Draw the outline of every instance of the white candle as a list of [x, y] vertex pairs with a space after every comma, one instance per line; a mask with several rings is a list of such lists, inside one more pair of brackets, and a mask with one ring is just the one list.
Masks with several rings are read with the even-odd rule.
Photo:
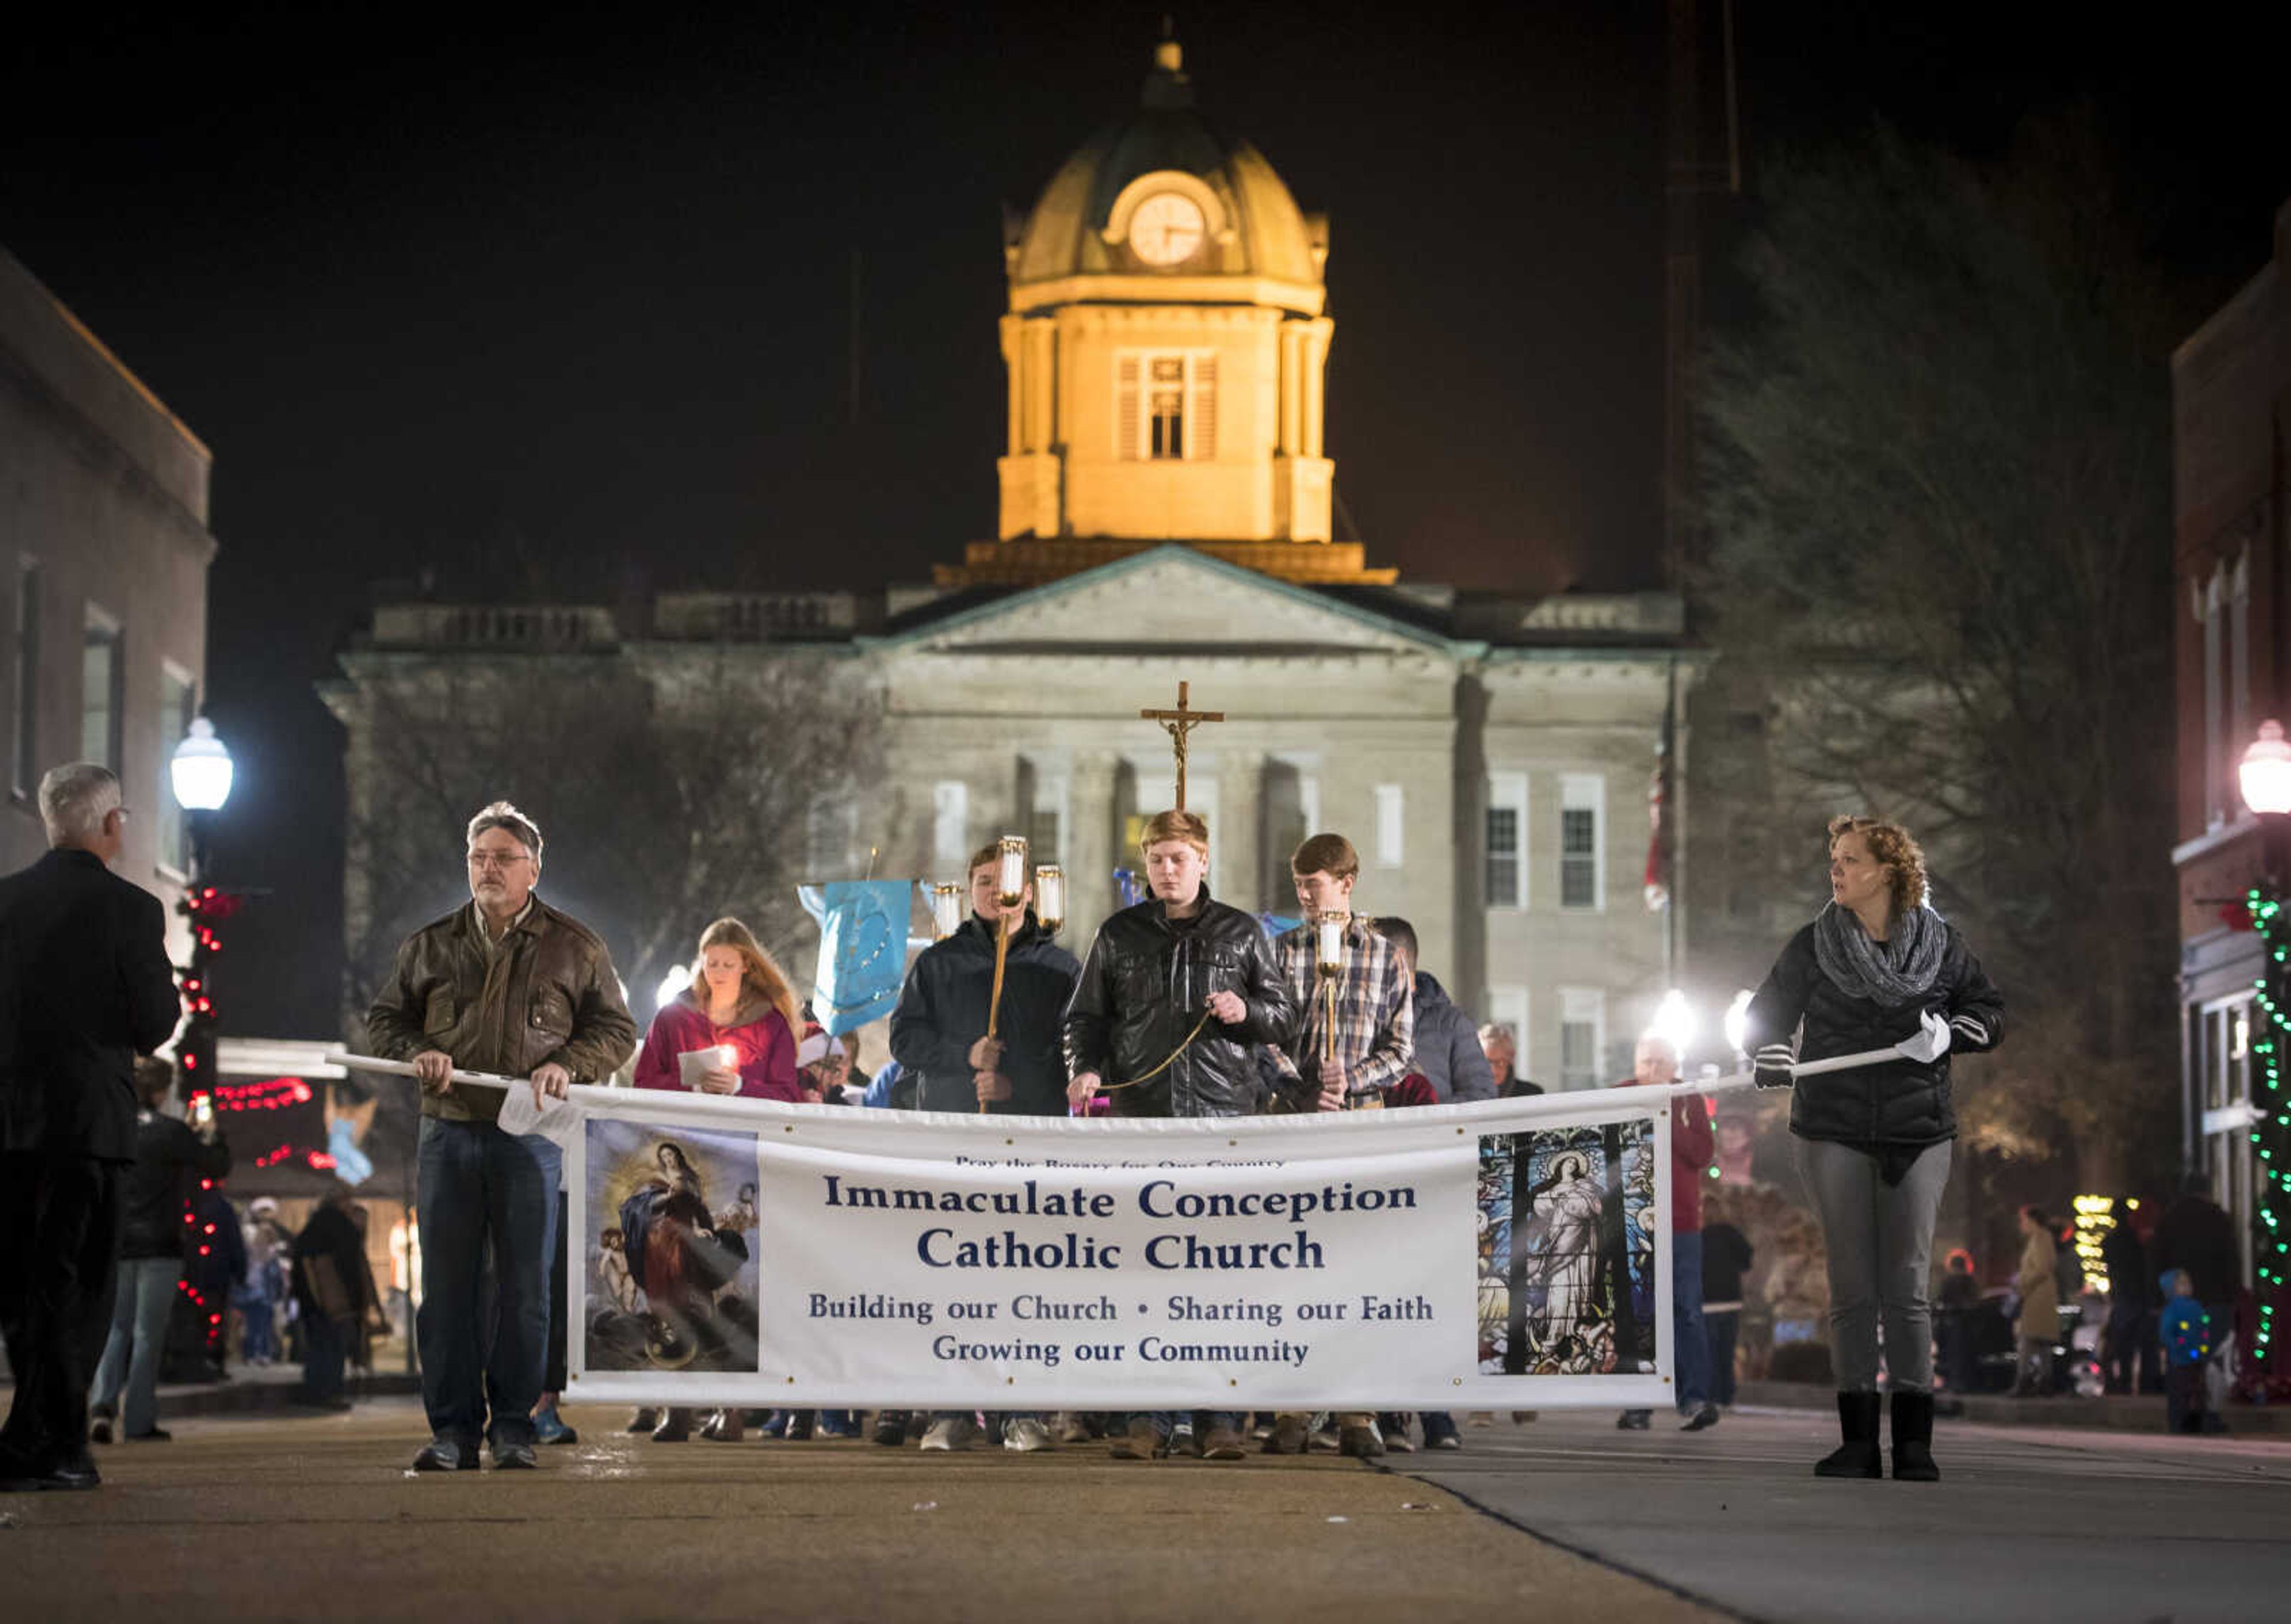
[[734, 1045], [725, 1044], [719, 1047], [719, 1055], [722, 1067], [728, 1070], [736, 1067], [737, 1053]]
[[1341, 916], [1331, 914], [1322, 917], [1318, 922], [1318, 961], [1322, 969], [1332, 971], [1341, 967], [1344, 954], [1343, 939], [1345, 922]]
[[1044, 928], [1054, 932], [1063, 924], [1065, 915], [1064, 879], [1062, 870], [1057, 865], [1044, 864], [1035, 870], [1036, 912]]
[[957, 884], [943, 883], [932, 887], [931, 908], [935, 939], [943, 940], [955, 933], [961, 927], [962, 921], [962, 902], [964, 888]]

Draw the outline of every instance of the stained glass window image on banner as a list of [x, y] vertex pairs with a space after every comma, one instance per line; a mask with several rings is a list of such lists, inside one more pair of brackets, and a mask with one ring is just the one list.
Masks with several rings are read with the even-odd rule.
[[1476, 1192], [1479, 1251], [1477, 1305], [1478, 1369], [1483, 1375], [1630, 1373], [1655, 1367], [1654, 1236], [1655, 1202], [1652, 1122], [1643, 1120], [1482, 1137]]
[[590, 1274], [586, 1365], [591, 1371], [663, 1370], [754, 1371], [759, 1368], [757, 1245], [759, 1183], [755, 1134], [668, 1130], [647, 1124], [593, 1117], [586, 1125], [587, 1205], [591, 1230], [581, 1250]]

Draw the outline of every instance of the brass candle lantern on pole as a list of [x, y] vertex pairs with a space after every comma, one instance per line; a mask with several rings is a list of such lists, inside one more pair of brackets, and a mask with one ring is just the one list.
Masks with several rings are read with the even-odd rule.
[[1338, 985], [1344, 963], [1346, 914], [1333, 912], [1320, 913], [1315, 922], [1318, 991], [1322, 1008], [1322, 1064], [1335, 1060], [1335, 1032], [1338, 1007]]
[[929, 902], [935, 942], [945, 940], [959, 929], [962, 920], [964, 886], [950, 883], [938, 883], [931, 886]]
[[1023, 918], [1017, 912], [1025, 898], [1027, 877], [1028, 843], [1023, 836], [1005, 835], [998, 840], [997, 895], [1001, 912], [996, 934], [996, 953], [986, 1035], [991, 1039], [997, 1035], [1000, 1001], [1004, 983], [1009, 933]]
[[1042, 864], [1036, 867], [1034, 872], [1035, 911], [1042, 929], [1053, 936], [1062, 928], [1065, 915], [1065, 877], [1061, 867], [1055, 864]]

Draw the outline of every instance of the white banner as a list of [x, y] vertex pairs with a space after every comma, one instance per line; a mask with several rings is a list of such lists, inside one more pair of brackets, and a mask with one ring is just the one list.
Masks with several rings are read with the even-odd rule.
[[[571, 1243], [568, 1301], [574, 1394], [580, 1401], [753, 1406], [1125, 1410], [1485, 1409], [1668, 1404], [1672, 1378], [1668, 1089], [1628, 1089], [1468, 1105], [1290, 1118], [1093, 1122], [863, 1111], [661, 1092], [580, 1089], [541, 1126], [565, 1144]], [[504, 1126], [532, 1122], [530, 1093], [518, 1087]]]

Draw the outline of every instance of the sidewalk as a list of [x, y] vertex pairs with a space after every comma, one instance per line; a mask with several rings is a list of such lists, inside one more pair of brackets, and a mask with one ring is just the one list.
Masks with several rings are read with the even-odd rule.
[[[300, 1364], [278, 1363], [259, 1367], [234, 1365], [228, 1379], [217, 1382], [163, 1384], [157, 1388], [157, 1417], [161, 1422], [194, 1417], [249, 1414], [318, 1415], [328, 1412], [306, 1408], [296, 1402], [302, 1375]], [[419, 1375], [404, 1371], [401, 1362], [396, 1368], [378, 1370], [371, 1374], [350, 1374], [346, 1393], [353, 1401], [420, 1394]], [[12, 1378], [0, 1373], [0, 1413], [4, 1413], [13, 1394]]]
[[[1958, 1395], [1938, 1394], [1935, 1411], [1940, 1415], [1990, 1426], [2051, 1427], [2159, 1434], [2165, 1432], [2166, 1400], [2160, 1395], [2114, 1395], [2097, 1397], [2018, 1397], [1999, 1394]], [[1751, 1407], [1833, 1411], [1835, 1391], [1822, 1385], [1748, 1380], [1740, 1385], [1739, 1402]], [[2291, 1437], [2291, 1406], [2230, 1405], [2223, 1416], [2230, 1434]]]

